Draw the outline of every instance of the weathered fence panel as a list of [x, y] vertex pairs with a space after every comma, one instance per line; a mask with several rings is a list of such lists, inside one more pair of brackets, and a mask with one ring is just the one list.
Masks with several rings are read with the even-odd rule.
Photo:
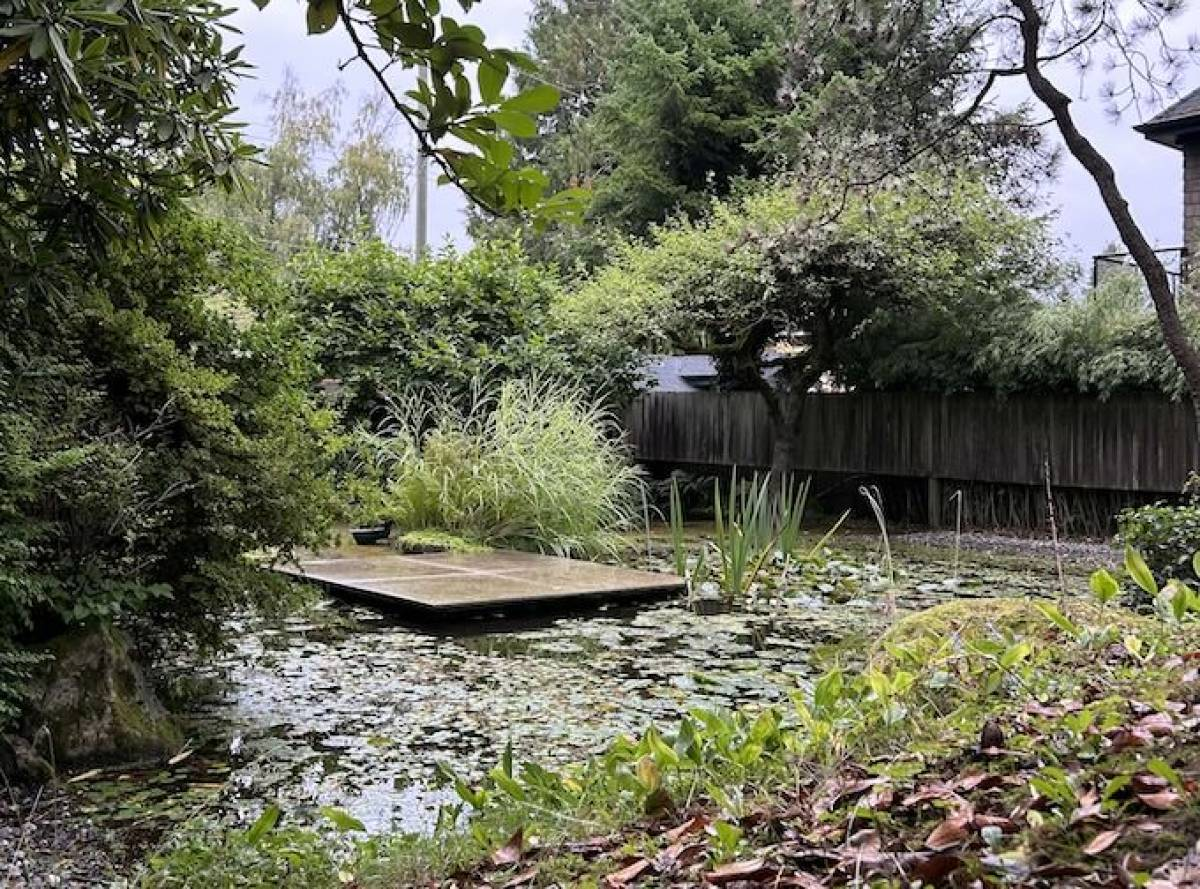
[[[1043, 482], [1043, 465], [1048, 459], [1056, 486], [1143, 492], [1174, 492], [1197, 463], [1198, 443], [1190, 405], [1152, 396], [1118, 396], [1108, 401], [1066, 396], [938, 396], [913, 393], [808, 394], [793, 454], [795, 470], [938, 478], [1035, 486]], [[629, 432], [638, 460], [685, 465], [769, 467], [775, 435], [762, 397], [752, 392], [650, 393], [637, 398], [629, 414]]]

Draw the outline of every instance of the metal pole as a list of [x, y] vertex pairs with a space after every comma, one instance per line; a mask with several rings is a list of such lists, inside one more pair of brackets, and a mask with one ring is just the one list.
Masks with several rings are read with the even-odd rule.
[[[416, 162], [415, 213], [415, 237], [414, 244], [416, 257], [420, 258], [427, 250], [428, 196], [428, 158], [418, 145], [418, 152]], [[425, 66], [421, 66], [419, 75], [421, 79], [428, 79], [428, 70]]]

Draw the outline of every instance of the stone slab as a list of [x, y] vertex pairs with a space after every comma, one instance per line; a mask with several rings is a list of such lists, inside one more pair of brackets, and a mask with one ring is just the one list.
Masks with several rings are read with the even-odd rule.
[[401, 554], [382, 546], [343, 547], [301, 559], [297, 563], [275, 566], [277, 571], [321, 585], [331, 592], [434, 612], [478, 611], [509, 605], [553, 602], [560, 605], [575, 600], [611, 600], [677, 595], [685, 590], [683, 582], [675, 576], [525, 552], [502, 551], [474, 554]]

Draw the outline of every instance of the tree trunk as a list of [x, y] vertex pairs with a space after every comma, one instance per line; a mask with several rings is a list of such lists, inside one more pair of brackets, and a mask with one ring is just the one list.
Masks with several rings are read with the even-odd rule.
[[786, 479], [795, 472], [795, 445], [805, 405], [805, 392], [787, 391], [778, 400], [779, 406], [772, 416], [772, 422], [774, 437], [772, 452], [771, 471], [775, 485], [783, 485]]
[[1183, 374], [1193, 405], [1197, 428], [1200, 433], [1200, 354], [1188, 336], [1180, 318], [1174, 295], [1171, 291], [1167, 271], [1135, 220], [1119, 187], [1112, 166], [1077, 127], [1070, 109], [1071, 99], [1051, 82], [1042, 71], [1039, 50], [1043, 21], [1033, 0], [1010, 0], [1021, 16], [1024, 73], [1034, 94], [1050, 111], [1069, 152], [1076, 158], [1095, 182], [1105, 206], [1118, 231], [1121, 240], [1139, 268], [1147, 284], [1166, 346]]

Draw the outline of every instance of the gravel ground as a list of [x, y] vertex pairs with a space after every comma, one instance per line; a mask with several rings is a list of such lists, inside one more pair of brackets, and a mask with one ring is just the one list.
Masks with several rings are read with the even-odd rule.
[[[991, 532], [963, 532], [961, 539], [962, 549], [998, 555], [1054, 558], [1054, 543], [1047, 537], [1021, 536]], [[1059, 548], [1064, 560], [1092, 567], [1114, 564], [1118, 560], [1119, 553], [1110, 540], [1103, 539], [1060, 539]], [[956, 536], [952, 530], [910, 532], [897, 535], [895, 541], [921, 546], [944, 548], [953, 548]]]
[[118, 880], [119, 872], [110, 854], [111, 840], [74, 811], [70, 797], [61, 791], [45, 787], [38, 789], [10, 789], [0, 804], [0, 889], [33, 889], [110, 886]]

